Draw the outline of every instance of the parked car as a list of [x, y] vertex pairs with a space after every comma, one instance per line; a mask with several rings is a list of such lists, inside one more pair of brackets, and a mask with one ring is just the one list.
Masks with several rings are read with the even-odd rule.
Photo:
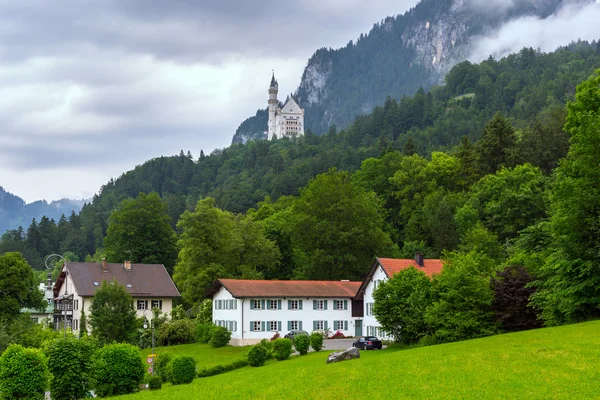
[[354, 342], [352, 346], [361, 349], [365, 350], [368, 349], [382, 349], [382, 342], [377, 337], [371, 336], [363, 336], [358, 339], [358, 340]]
[[309, 335], [308, 332], [307, 332], [303, 330], [292, 330], [283, 337], [289, 339], [294, 340], [294, 338], [300, 335]]

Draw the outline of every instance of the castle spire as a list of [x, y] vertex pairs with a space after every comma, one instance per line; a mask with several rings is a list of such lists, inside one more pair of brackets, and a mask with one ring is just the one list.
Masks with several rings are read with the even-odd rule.
[[274, 87], [278, 85], [276, 80], [274, 76], [274, 71], [273, 69], [272, 79], [270, 85], [272, 87]]

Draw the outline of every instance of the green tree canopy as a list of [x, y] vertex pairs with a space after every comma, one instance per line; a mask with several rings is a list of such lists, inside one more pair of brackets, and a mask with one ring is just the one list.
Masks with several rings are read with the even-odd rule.
[[9, 321], [15, 318], [20, 312], [22, 308], [44, 309], [47, 305], [43, 297], [43, 293], [39, 290], [36, 275], [25, 259], [20, 253], [11, 252], [0, 256], [0, 320], [5, 320]]
[[424, 317], [426, 309], [431, 303], [430, 291], [431, 287], [431, 281], [425, 274], [414, 267], [410, 267], [395, 274], [386, 282], [382, 283], [374, 292], [373, 296], [375, 301], [373, 308], [373, 313], [379, 322], [383, 330], [389, 333], [398, 341], [405, 343], [416, 343], [428, 332]]
[[397, 254], [397, 248], [384, 230], [385, 222], [385, 214], [379, 198], [372, 192], [365, 191], [351, 181], [349, 173], [333, 169], [327, 173], [319, 175], [305, 188], [301, 190], [301, 195], [294, 204], [291, 211], [292, 237], [299, 258], [297, 274], [300, 278], [329, 280], [344, 279], [361, 279], [375, 255], [384, 256], [393, 256]]
[[124, 200], [110, 216], [108, 229], [104, 244], [108, 261], [113, 262], [131, 261], [135, 263], [163, 264], [171, 275], [177, 259], [177, 237], [171, 225], [171, 219], [167, 213], [166, 206], [157, 193], [146, 194], [140, 192], [137, 198]]
[[516, 157], [516, 136], [514, 131], [508, 120], [498, 111], [491, 120], [487, 124], [481, 138], [477, 143], [477, 149], [479, 157], [479, 162], [481, 170], [485, 173], [493, 173], [503, 167], [510, 167], [514, 166]]
[[103, 281], [101, 286], [94, 295], [90, 309], [89, 321], [93, 335], [102, 345], [114, 342], [132, 342], [135, 336], [137, 327], [136, 314], [133, 304], [132, 298], [124, 286], [120, 285], [115, 281]]

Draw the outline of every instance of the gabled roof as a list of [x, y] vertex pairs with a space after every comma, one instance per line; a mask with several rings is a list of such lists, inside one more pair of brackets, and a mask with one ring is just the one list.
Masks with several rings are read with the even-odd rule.
[[354, 298], [362, 282], [340, 281], [308, 281], [298, 280], [294, 281], [272, 280], [251, 280], [229, 279], [220, 279], [215, 282], [207, 293], [211, 298], [221, 287], [225, 287], [235, 298], [296, 297], [337, 298]]
[[65, 279], [67, 273], [71, 276], [76, 292], [79, 296], [93, 296], [98, 288], [102, 287], [102, 281], [111, 281], [115, 280], [120, 284], [126, 287], [127, 291], [134, 297], [180, 297], [179, 292], [165, 268], [162, 264], [131, 264], [131, 269], [125, 269], [124, 265], [119, 263], [107, 263], [105, 273], [101, 264], [95, 263], [75, 263], [69, 262], [64, 267], [54, 287], [54, 294], [57, 295]]
[[435, 274], [439, 274], [442, 270], [443, 265], [441, 259], [423, 259], [423, 267], [419, 266], [414, 259], [400, 259], [382, 258], [378, 258], [379, 263], [386, 274], [389, 278], [399, 272], [412, 266], [425, 273], [429, 277]]
[[442, 261], [439, 259], [423, 259], [423, 267], [419, 266], [415, 259], [403, 259], [381, 258], [376, 258], [371, 268], [362, 283], [357, 293], [357, 297], [362, 298], [368, 284], [372, 279], [378, 267], [381, 266], [381, 267], [388, 278], [390, 278], [397, 273], [412, 266], [419, 270], [424, 272], [428, 277], [432, 277], [433, 275], [438, 274], [442, 271], [443, 265]]
[[283, 113], [302, 113], [302, 109], [295, 100], [291, 97], [286, 101], [285, 105], [281, 109], [282, 114]]

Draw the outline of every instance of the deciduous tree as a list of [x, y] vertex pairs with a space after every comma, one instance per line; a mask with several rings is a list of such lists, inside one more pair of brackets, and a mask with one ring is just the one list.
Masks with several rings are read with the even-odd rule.
[[101, 286], [94, 295], [90, 309], [90, 315], [89, 322], [92, 330], [92, 334], [102, 345], [114, 342], [133, 342], [137, 329], [136, 312], [133, 306], [133, 301], [131, 296], [124, 287], [120, 285], [115, 281], [108, 282], [103, 281]]

